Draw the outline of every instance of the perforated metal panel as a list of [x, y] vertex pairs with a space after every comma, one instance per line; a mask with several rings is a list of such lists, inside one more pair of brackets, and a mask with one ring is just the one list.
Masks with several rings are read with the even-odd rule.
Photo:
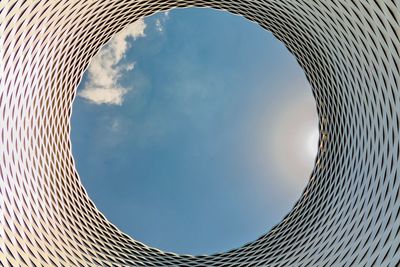
[[[85, 1], [73, 0], [21, 1], [1, 0], [0, 5], [0, 190], [0, 266], [396, 266], [400, 259], [400, 177], [400, 139], [400, 69], [400, 2], [396, 0], [218, 0], [209, 1], [175, 0], [111, 0]], [[148, 247], [122, 233], [97, 210], [82, 186], [71, 155], [70, 128], [71, 107], [82, 73], [101, 46], [126, 25], [158, 11], [187, 6], [210, 7], [225, 10], [244, 16], [270, 31], [288, 47], [303, 68], [313, 89], [319, 117], [320, 139], [318, 156], [310, 180], [301, 197], [283, 221], [257, 240], [237, 249], [221, 254], [202, 256], [176, 255]]]

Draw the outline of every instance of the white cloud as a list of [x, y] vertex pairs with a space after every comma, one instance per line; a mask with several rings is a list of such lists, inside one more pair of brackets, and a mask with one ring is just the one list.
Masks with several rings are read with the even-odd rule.
[[128, 71], [132, 71], [134, 68], [135, 67], [135, 63], [130, 63], [132, 64], [127, 64], [126, 67], [127, 72]]
[[86, 87], [79, 95], [84, 98], [96, 104], [122, 105], [124, 96], [127, 92], [128, 90], [124, 88], [120, 87], [121, 88], [96, 88]]
[[156, 30], [160, 32], [161, 34], [164, 30], [164, 26], [165, 22], [169, 19], [169, 11], [165, 11], [167, 12], [164, 12], [164, 16], [160, 17], [161, 18], [156, 19], [155, 24]]
[[145, 36], [144, 32], [146, 25], [143, 19], [141, 19], [130, 25], [125, 28], [114, 37], [93, 59], [88, 69], [89, 77], [84, 89], [78, 95], [89, 101], [98, 104], [121, 105], [123, 102], [124, 95], [130, 90], [118, 84], [118, 81], [124, 71], [131, 71], [134, 67], [134, 63], [121, 66], [120, 62], [123, 58], [129, 46], [129, 42], [127, 40], [129, 37], [135, 39]]
[[156, 21], [156, 28], [159, 32], [163, 32], [163, 24], [162, 26], [161, 21], [162, 20], [158, 19]]

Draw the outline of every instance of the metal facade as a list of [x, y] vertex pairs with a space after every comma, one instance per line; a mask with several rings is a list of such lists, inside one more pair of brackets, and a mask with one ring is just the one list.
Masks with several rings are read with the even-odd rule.
[[[400, 259], [400, 59], [400, 0], [394, 0], [112, 0], [52, 0], [42, 1], [20, 0], [1, 0], [0, 8], [0, 266], [353, 266], [397, 266]], [[126, 25], [158, 11], [190, 6], [211, 7], [241, 15], [259, 24], [282, 41], [297, 59], [312, 86], [318, 111], [320, 132], [319, 151], [310, 180], [301, 197], [287, 216], [268, 233], [242, 247], [222, 254], [198, 256], [178, 255], [148, 247], [121, 232], [100, 213], [89, 198], [79, 179], [71, 152], [70, 131], [71, 108], [78, 84], [91, 59], [106, 41]]]

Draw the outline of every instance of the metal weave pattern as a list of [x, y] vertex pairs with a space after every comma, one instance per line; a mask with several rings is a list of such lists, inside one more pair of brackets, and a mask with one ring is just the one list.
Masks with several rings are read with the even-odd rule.
[[[0, 5], [0, 260], [0, 266], [396, 266], [400, 259], [400, 87], [400, 0], [295, 0], [100, 0], [96, 1], [62, 0], [33, 1], [29, 0], [1, 0]], [[90, 60], [106, 41], [126, 25], [158, 11], [191, 6], [212, 7], [244, 16], [270, 31], [288, 47], [303, 68], [313, 89], [319, 117], [320, 139], [318, 156], [309, 183], [291, 212], [267, 234], [241, 248], [220, 254], [205, 256], [176, 255], [148, 247], [122, 233], [97, 210], [82, 186], [74, 165], [69, 134], [71, 109], [77, 86]]]

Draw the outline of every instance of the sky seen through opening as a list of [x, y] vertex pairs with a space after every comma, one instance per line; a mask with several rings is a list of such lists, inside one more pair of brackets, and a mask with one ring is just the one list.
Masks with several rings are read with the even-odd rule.
[[135, 239], [155, 248], [182, 254], [211, 254], [237, 248], [264, 235], [287, 214], [300, 196], [310, 176], [317, 151], [318, 137], [318, 121], [311, 89], [302, 70], [293, 56], [272, 34], [242, 17], [211, 9], [188, 8], [159, 13], [129, 25], [105, 45], [93, 59], [81, 81], [73, 107], [71, 137], [74, 159], [83, 184], [97, 207], [117, 227]]

